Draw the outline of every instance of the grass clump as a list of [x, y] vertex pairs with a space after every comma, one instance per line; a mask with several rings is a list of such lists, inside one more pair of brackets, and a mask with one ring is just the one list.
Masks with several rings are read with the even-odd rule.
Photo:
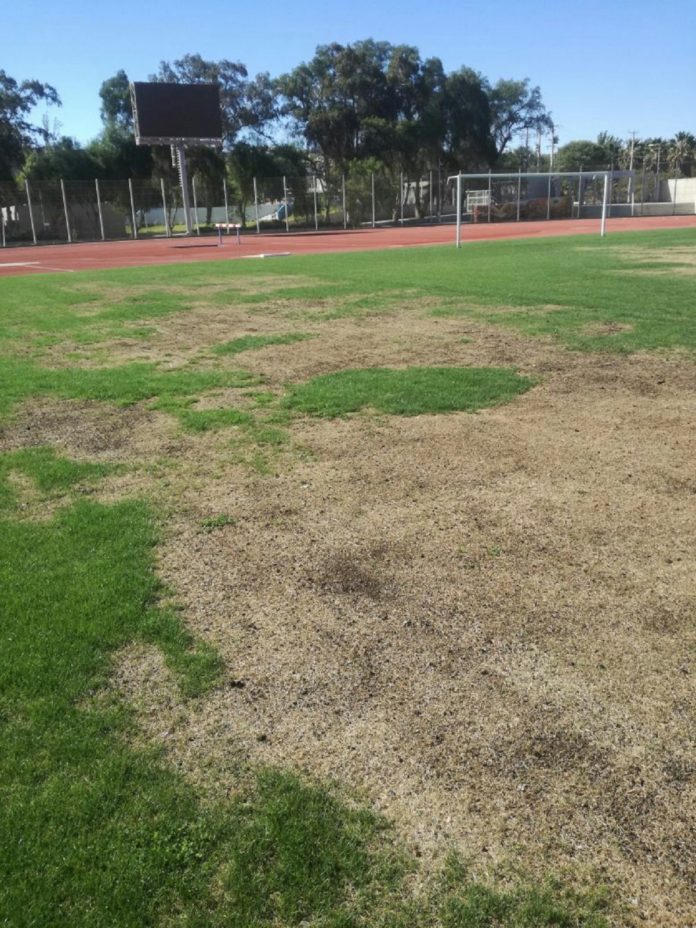
[[0, 361], [0, 415], [9, 411], [16, 404], [32, 396], [56, 396], [65, 398], [103, 401], [126, 405], [157, 397], [163, 401], [177, 397], [193, 396], [211, 388], [248, 386], [258, 382], [258, 378], [245, 371], [230, 371], [162, 370], [150, 363], [133, 363], [114, 367], [94, 369], [76, 368], [49, 369], [31, 363], [3, 357]]
[[222, 355], [233, 355], [251, 350], [258, 350], [267, 346], [289, 344], [309, 339], [314, 336], [304, 333], [295, 332], [273, 335], [246, 335], [215, 346], [214, 353]]
[[472, 411], [506, 402], [533, 387], [533, 381], [511, 370], [491, 368], [460, 368], [414, 367], [401, 370], [382, 368], [343, 371], [314, 378], [306, 383], [293, 387], [285, 401], [287, 406], [299, 412], [322, 417], [336, 417], [368, 407], [387, 413], [407, 416], [465, 410]]
[[552, 878], [541, 885], [529, 885], [520, 874], [515, 876], [513, 887], [500, 888], [491, 883], [473, 880], [458, 855], [449, 854], [438, 887], [439, 922], [443, 928], [606, 928], [608, 904], [605, 888], [597, 886], [591, 891], [573, 891]]
[[13, 472], [20, 473], [30, 478], [38, 490], [46, 497], [61, 495], [77, 485], [94, 481], [114, 471], [114, 466], [106, 464], [74, 461], [57, 455], [54, 449], [48, 447], [25, 448], [0, 455], [0, 511], [14, 508], [17, 502], [17, 493], [9, 478]]
[[193, 432], [202, 432], [215, 431], [229, 427], [248, 426], [253, 423], [253, 417], [248, 413], [231, 407], [229, 408], [207, 409], [194, 409], [188, 408], [177, 410], [177, 415], [184, 429]]
[[295, 776], [274, 770], [260, 773], [254, 795], [236, 810], [236, 838], [222, 876], [223, 891], [231, 902], [229, 928], [260, 926], [315, 924], [346, 927], [359, 924], [350, 911], [356, 907], [355, 897], [377, 881], [386, 897], [398, 886], [399, 870], [385, 870], [385, 860], [372, 852], [371, 846], [381, 826], [379, 820], [365, 809], [350, 809], [325, 789], [304, 782]]
[[233, 517], [223, 513], [216, 516], [206, 518], [201, 520], [200, 523], [202, 531], [208, 533], [220, 528], [227, 526], [232, 526], [236, 524], [237, 520]]

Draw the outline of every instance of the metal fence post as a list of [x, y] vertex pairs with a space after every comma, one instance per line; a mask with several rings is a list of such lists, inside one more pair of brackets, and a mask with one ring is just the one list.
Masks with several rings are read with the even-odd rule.
[[100, 232], [102, 241], [106, 240], [105, 239], [105, 234], [101, 201], [99, 182], [98, 179], [95, 179], [95, 186], [97, 202], [98, 215], [100, 228]]
[[371, 182], [372, 204], [372, 228], [375, 228], [376, 224], [376, 215], [375, 192], [375, 182], [374, 171], [371, 174]]
[[489, 169], [488, 178], [488, 223], [491, 224], [492, 191], [492, 177], [491, 172]]
[[[6, 246], [5, 217], [5, 213], [3, 211], [3, 207], [0, 201], [0, 227], [2, 238], [2, 247], [5, 248]], [[9, 219], [9, 205], [7, 215]]]
[[461, 248], [461, 186], [462, 188], [461, 179], [461, 173], [457, 174], [456, 197], [457, 201], [456, 206], [456, 247]]
[[69, 217], [66, 194], [64, 181], [61, 177], [60, 184], [62, 196], [66, 226], [67, 239], [68, 243], [72, 243], [72, 238], [71, 234]]
[[28, 178], [25, 182], [25, 189], [27, 198], [27, 202], [30, 220], [33, 241], [33, 245], [37, 245], [37, 239], [34, 220], [33, 213], [29, 183]]
[[645, 191], [645, 164], [644, 160], [642, 166], [641, 189], [641, 207], [640, 212], [641, 218], [644, 213]]
[[577, 215], [578, 221], [581, 217], [582, 206], [583, 188], [583, 176], [582, 171], [583, 169], [581, 164], [580, 169], [578, 184], [578, 213]]
[[[229, 205], [227, 201], [227, 180], [224, 176], [222, 179], [222, 194], [225, 199], [225, 221], [227, 225], [227, 234], [230, 235], [230, 209]], [[246, 216], [242, 216], [242, 222], [246, 224]]]
[[192, 181], [192, 191], [194, 207], [194, 213], [196, 229], [196, 234], [200, 237], [200, 230], [198, 216], [197, 192], [196, 187], [196, 179], [194, 174]]
[[286, 177], [284, 174], [283, 179], [284, 200], [285, 208], [285, 218], [286, 232], [289, 232], [289, 214], [287, 188]]
[[605, 172], [604, 179], [603, 199], [602, 208], [601, 227], [600, 234], [603, 238], [606, 233], [606, 227], [607, 209], [609, 197], [609, 174]]
[[161, 193], [163, 209], [163, 213], [165, 232], [167, 238], [171, 237], [171, 231], [169, 221], [164, 178], [161, 178]]
[[316, 173], [313, 176], [313, 195], [314, 213], [314, 217], [315, 231], [319, 230], [318, 229], [318, 223], [317, 200], [317, 188], [316, 186], [317, 182]]
[[609, 192], [608, 213], [608, 217], [611, 217], [612, 211], [612, 203], [613, 193], [614, 179], [613, 174], [614, 170], [612, 161], [610, 169]]
[[673, 203], [672, 216], [676, 215], [677, 199], [677, 192], [678, 178], [675, 172], [673, 191], [672, 192]]
[[429, 215], [431, 219], [434, 214], [433, 207], [433, 172], [431, 169], [429, 172]]
[[128, 184], [131, 208], [132, 226], [132, 235], [133, 239], [137, 239], [137, 227], [135, 209], [132, 182], [131, 178], [128, 178]]
[[549, 173], [547, 188], [547, 222], [551, 217], [551, 174]]
[[255, 208], [256, 222], [257, 234], [260, 234], [260, 224], [258, 203], [257, 182], [256, 177], [253, 177], [253, 182], [254, 200]]
[[516, 221], [519, 222], [521, 214], [521, 185], [522, 175], [521, 168], [519, 168], [518, 171], [517, 199], [516, 214]]
[[442, 185], [441, 170], [440, 161], [438, 158], [438, 175], [437, 198], [437, 218], [438, 224], [441, 220], [441, 216], [442, 208], [441, 204], [442, 200]]
[[346, 198], [346, 193], [345, 174], [342, 174], [342, 196], [343, 218], [343, 227], [345, 231], [347, 228], [347, 223]]
[[403, 172], [400, 172], [400, 222], [403, 227], [404, 221], [404, 189]]

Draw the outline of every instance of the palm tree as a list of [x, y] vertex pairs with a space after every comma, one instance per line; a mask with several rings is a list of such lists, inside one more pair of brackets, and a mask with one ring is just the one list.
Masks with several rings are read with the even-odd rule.
[[692, 134], [685, 131], [680, 131], [668, 143], [667, 156], [667, 160], [670, 167], [676, 176], [691, 176], [696, 156], [696, 137]]

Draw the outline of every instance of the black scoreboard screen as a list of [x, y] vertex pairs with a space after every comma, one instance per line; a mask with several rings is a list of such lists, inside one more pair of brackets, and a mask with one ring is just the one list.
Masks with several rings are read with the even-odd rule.
[[137, 144], [168, 144], [180, 141], [218, 143], [222, 141], [222, 127], [218, 84], [190, 84], [147, 82], [134, 82], [131, 86], [136, 138]]

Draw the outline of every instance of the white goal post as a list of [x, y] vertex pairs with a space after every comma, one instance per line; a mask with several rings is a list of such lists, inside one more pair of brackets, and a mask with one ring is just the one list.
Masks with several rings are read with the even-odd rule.
[[595, 181], [603, 178], [603, 193], [600, 226], [600, 234], [603, 238], [606, 234], [606, 224], [612, 180], [621, 177], [632, 176], [634, 172], [620, 171], [600, 170], [596, 171], [522, 173], [521, 171], [509, 173], [461, 173], [448, 177], [449, 182], [456, 181], [456, 247], [461, 248], [462, 204], [463, 182], [488, 180], [488, 190], [480, 190], [473, 193], [467, 191], [467, 201], [488, 207], [490, 213], [492, 183], [505, 182], [517, 182], [518, 198], [518, 211], [517, 218], [519, 221], [519, 193], [522, 183], [529, 180], [542, 181], [546, 179], [550, 196], [552, 180], [567, 178], [577, 179], [580, 186], [584, 180]]

